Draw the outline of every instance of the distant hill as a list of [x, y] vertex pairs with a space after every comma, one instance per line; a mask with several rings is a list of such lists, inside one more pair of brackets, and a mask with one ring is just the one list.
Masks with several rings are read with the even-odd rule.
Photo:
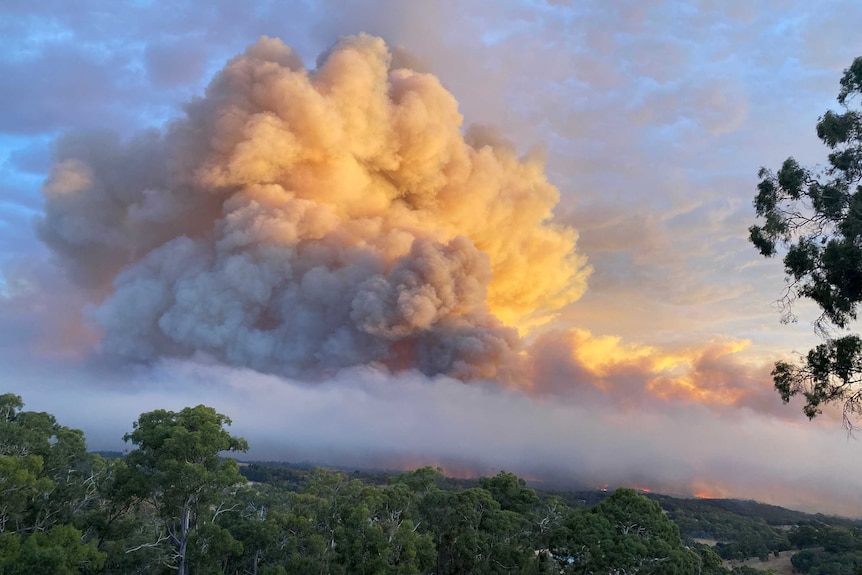
[[[819, 514], [811, 514], [778, 506], [758, 502], [753, 500], [689, 498], [656, 493], [641, 492], [645, 497], [658, 501], [664, 510], [670, 514], [705, 514], [721, 512], [743, 517], [758, 519], [771, 526], [781, 526], [807, 524], [862, 528], [862, 519], [857, 519]], [[278, 468], [302, 471], [307, 471], [319, 467], [346, 473], [371, 484], [382, 485], [386, 484], [390, 478], [402, 474], [404, 470], [376, 468], [366, 468], [358, 469], [354, 467], [319, 464], [312, 462], [259, 461], [251, 460], [242, 463], [263, 468]], [[569, 490], [548, 488], [541, 482], [526, 482], [542, 496], [559, 496], [571, 506], [576, 507], [582, 506], [591, 507], [606, 499], [611, 493], [607, 490], [592, 488], [575, 487]], [[468, 488], [478, 486], [478, 478], [468, 479], [446, 476], [447, 484], [455, 488]]]
[[862, 527], [862, 520], [821, 514], [810, 514], [778, 506], [761, 503], [753, 500], [725, 499], [680, 499], [659, 495], [655, 498], [660, 501], [664, 498], [673, 499], [678, 502], [692, 502], [692, 506], [699, 506], [712, 507], [743, 516], [763, 519], [767, 524], [775, 525], [825, 524], [824, 525], [847, 527]]
[[[783, 569], [782, 573], [845, 573], [845, 571], [830, 571], [834, 565], [862, 569], [862, 520], [807, 513], [749, 500], [684, 498], [641, 491], [640, 494], [658, 503], [663, 513], [678, 526], [683, 545], [704, 557], [717, 556], [736, 567], [732, 570], [718, 570], [713, 573], [750, 573], [742, 562], [756, 557], [764, 569]], [[327, 466], [316, 466], [312, 463], [261, 462], [250, 461], [242, 464], [241, 471], [249, 480], [290, 492], [301, 492], [315, 473], [314, 467], [345, 473], [349, 477], [377, 487], [389, 485], [406, 471], [400, 470], [361, 469]], [[560, 497], [571, 509], [592, 509], [613, 495], [612, 491], [605, 489], [548, 489], [545, 484], [535, 482], [530, 484], [541, 502]], [[460, 491], [480, 486], [480, 480], [438, 476], [436, 480], [438, 489]]]

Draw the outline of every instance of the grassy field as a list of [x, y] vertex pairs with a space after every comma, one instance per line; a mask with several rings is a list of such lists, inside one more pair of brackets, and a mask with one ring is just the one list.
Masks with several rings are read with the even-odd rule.
[[794, 571], [791, 562], [791, 557], [797, 553], [797, 550], [780, 552], [779, 557], [775, 557], [770, 554], [768, 561], [762, 561], [756, 558], [752, 558], [745, 561], [723, 561], [724, 566], [730, 568], [742, 565], [766, 571], [771, 569], [777, 575], [793, 575]]
[[706, 538], [700, 538], [696, 537], [691, 539], [694, 541], [694, 542], [710, 546], [711, 547], [715, 547], [718, 542], [716, 539]]

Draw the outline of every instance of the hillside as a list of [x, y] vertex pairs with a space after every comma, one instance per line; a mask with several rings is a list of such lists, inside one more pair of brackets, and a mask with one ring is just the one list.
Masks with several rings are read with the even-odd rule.
[[[849, 562], [852, 566], [856, 560], [851, 555], [862, 549], [862, 538], [859, 531], [862, 520], [802, 512], [750, 500], [681, 498], [663, 494], [641, 493], [643, 497], [658, 503], [664, 513], [677, 527], [684, 543], [692, 549], [712, 551], [724, 560], [728, 566], [739, 569], [744, 565], [758, 565], [764, 569], [787, 570], [792, 560], [800, 564], [797, 572], [806, 573], [821, 563]], [[300, 491], [305, 483], [314, 473], [311, 463], [294, 464], [281, 462], [250, 462], [242, 468], [242, 473], [251, 480], [293, 491]], [[549, 490], [540, 488], [534, 490], [541, 501], [559, 500], [572, 509], [592, 509], [606, 501], [613, 493], [600, 489]], [[405, 474], [399, 471], [373, 470], [352, 470], [343, 468], [334, 470], [371, 485], [386, 486]], [[459, 491], [479, 488], [486, 479], [461, 479], [439, 475], [435, 481], [440, 488]], [[808, 549], [796, 559], [790, 559], [799, 549]], [[814, 569], [813, 573], [828, 573]]]

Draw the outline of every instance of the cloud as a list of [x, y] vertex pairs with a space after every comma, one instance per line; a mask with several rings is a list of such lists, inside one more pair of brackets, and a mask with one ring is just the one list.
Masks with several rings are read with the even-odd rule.
[[51, 156], [49, 147], [45, 141], [36, 140], [25, 143], [22, 147], [11, 150], [5, 162], [7, 167], [24, 174], [41, 176], [47, 173], [50, 168], [51, 162]]
[[[231, 61], [210, 85], [206, 97], [187, 105], [187, 113], [164, 133], [147, 131], [125, 140], [110, 134], [69, 134], [57, 143], [57, 160], [45, 188], [46, 212], [39, 233], [97, 305], [88, 318], [103, 337], [98, 347], [107, 357], [138, 361], [205, 353], [231, 364], [296, 377], [319, 377], [331, 370], [363, 364], [396, 371], [416, 366], [428, 375], [446, 373], [467, 380], [492, 378], [561, 394], [565, 385], [541, 368], [526, 382], [519, 334], [545, 323], [584, 292], [588, 267], [574, 249], [576, 232], [550, 219], [559, 194], [546, 180], [536, 155], [517, 156], [514, 147], [491, 130], [474, 128], [464, 134], [456, 102], [434, 76], [396, 67], [383, 41], [360, 35], [344, 39], [319, 58], [317, 69], [307, 70], [300, 56], [278, 41], [265, 38]], [[631, 386], [629, 400], [638, 404], [652, 397], [737, 406], [769, 379], [762, 371], [753, 377], [720, 345], [707, 343], [679, 358], [648, 344], [623, 344], [578, 328], [541, 335], [539, 341], [563, 346], [552, 359], [533, 344], [529, 363], [560, 364], [605, 393]], [[658, 263], [677, 265], [667, 254], [672, 221], [697, 209], [696, 201], [659, 219], [641, 214], [599, 217], [601, 206], [576, 218], [591, 233], [587, 245], [593, 252], [636, 256], [626, 267], [648, 271]], [[705, 290], [659, 280], [654, 274], [637, 280], [641, 287], [678, 295], [670, 303], [686, 305], [728, 297], [726, 289]], [[586, 360], [582, 349], [606, 347], [604, 354], [620, 356], [599, 371]], [[600, 269], [598, 291], [611, 293], [607, 269]], [[734, 369], [742, 380], [730, 385], [725, 380]], [[400, 50], [397, 63], [416, 61]], [[711, 395], [701, 380], [717, 387]], [[641, 26], [642, 14], [629, 23]]]
[[575, 249], [576, 231], [551, 221], [558, 195], [535, 156], [520, 157], [484, 130], [463, 131], [456, 101], [433, 76], [390, 66], [391, 56], [383, 40], [362, 35], [344, 38], [320, 58], [317, 69], [307, 71], [298, 55], [278, 40], [262, 38], [215, 76], [205, 97], [188, 105], [186, 117], [173, 123], [167, 133], [144, 132], [125, 143], [113, 134], [70, 135], [59, 142], [52, 174], [44, 186], [45, 214], [38, 227], [41, 237], [63, 261], [73, 278], [97, 299], [96, 322], [104, 332], [100, 351], [116, 358], [143, 360], [205, 351], [231, 364], [294, 376], [319, 374], [323, 370], [376, 362], [394, 369], [415, 365], [428, 374], [446, 373], [466, 379], [512, 376], [519, 346], [518, 333], [551, 320], [558, 309], [581, 296], [589, 270]]
[[0, 355], [8, 365], [36, 365], [61, 358], [82, 361], [90, 354], [99, 337], [83, 320], [89, 304], [86, 294], [70, 285], [63, 272], [43, 254], [33, 249], [28, 258], [9, 258], [0, 269], [0, 351]]
[[6, 87], [0, 95], [0, 106], [5, 111], [0, 117], [0, 131], [15, 134], [26, 134], [50, 132], [62, 128], [129, 123], [124, 117], [128, 113], [117, 102], [134, 100], [134, 76], [127, 71], [120, 80], [116, 75], [118, 70], [123, 70], [129, 63], [128, 53], [120, 52], [111, 54], [106, 63], [100, 54], [83, 46], [69, 46], [55, 44], [44, 47], [33, 59], [0, 60], [0, 73], [5, 79]]
[[572, 398], [590, 404], [615, 406], [625, 412], [646, 409], [660, 412], [679, 405], [699, 405], [725, 414], [745, 408], [772, 417], [799, 419], [799, 412], [783, 406], [773, 389], [769, 372], [772, 367], [762, 363], [749, 363], [738, 354], [750, 346], [750, 342], [719, 339], [680, 349], [664, 348], [624, 341], [619, 336], [597, 335], [583, 329], [570, 329], [565, 331], [549, 330], [538, 336], [530, 346], [531, 392]]
[[145, 48], [144, 59], [150, 80], [156, 88], [169, 89], [178, 85], [183, 86], [196, 83], [203, 73], [207, 55], [197, 39], [190, 39], [183, 41], [164, 42], [160, 44], [152, 43]]

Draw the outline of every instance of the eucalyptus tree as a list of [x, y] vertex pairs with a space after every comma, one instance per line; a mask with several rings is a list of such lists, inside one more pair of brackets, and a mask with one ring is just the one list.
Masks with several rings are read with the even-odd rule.
[[244, 439], [232, 436], [225, 428], [232, 421], [209, 406], [199, 405], [178, 412], [157, 410], [142, 414], [133, 425], [133, 431], [123, 437], [137, 447], [125, 457], [128, 470], [126, 479], [129, 490], [152, 506], [155, 516], [161, 520], [161, 527], [155, 540], [141, 545], [140, 549], [166, 544], [171, 550], [171, 561], [179, 575], [187, 575], [189, 571], [189, 545], [193, 535], [205, 526], [209, 536], [218, 538], [222, 546], [229, 544], [226, 533], [217, 532], [213, 524], [218, 515], [229, 510], [223, 499], [224, 491], [245, 481], [234, 459], [220, 457], [223, 452], [245, 452], [249, 447]]
[[88, 541], [76, 526], [84, 523], [84, 511], [95, 498], [92, 459], [87, 453], [82, 431], [60, 425], [53, 415], [43, 412], [23, 411], [24, 403], [19, 396], [7, 393], [0, 395], [0, 574], [31, 573], [68, 573], [89, 572], [101, 568], [105, 560], [104, 554], [98, 551], [94, 541]]
[[825, 339], [797, 362], [777, 361], [772, 373], [776, 388], [785, 402], [797, 394], [805, 398], [804, 413], [811, 419], [821, 412], [821, 405], [835, 401], [843, 406], [845, 423], [852, 425], [854, 419], [862, 414], [862, 337], [847, 331], [854, 326], [862, 296], [862, 145], [862, 115], [858, 99], [862, 91], [862, 57], [858, 57], [843, 73], [837, 98], [841, 111], [828, 111], [819, 118], [816, 127], [817, 135], [829, 150], [828, 164], [822, 167], [804, 167], [792, 157], [787, 158], [776, 172], [761, 167], [754, 205], [759, 219], [757, 224], [750, 227], [750, 240], [765, 258], [782, 252], [787, 281], [781, 301], [784, 306], [784, 321], [795, 321], [791, 305], [799, 298], [813, 301], [822, 312], [815, 322], [816, 329]]

